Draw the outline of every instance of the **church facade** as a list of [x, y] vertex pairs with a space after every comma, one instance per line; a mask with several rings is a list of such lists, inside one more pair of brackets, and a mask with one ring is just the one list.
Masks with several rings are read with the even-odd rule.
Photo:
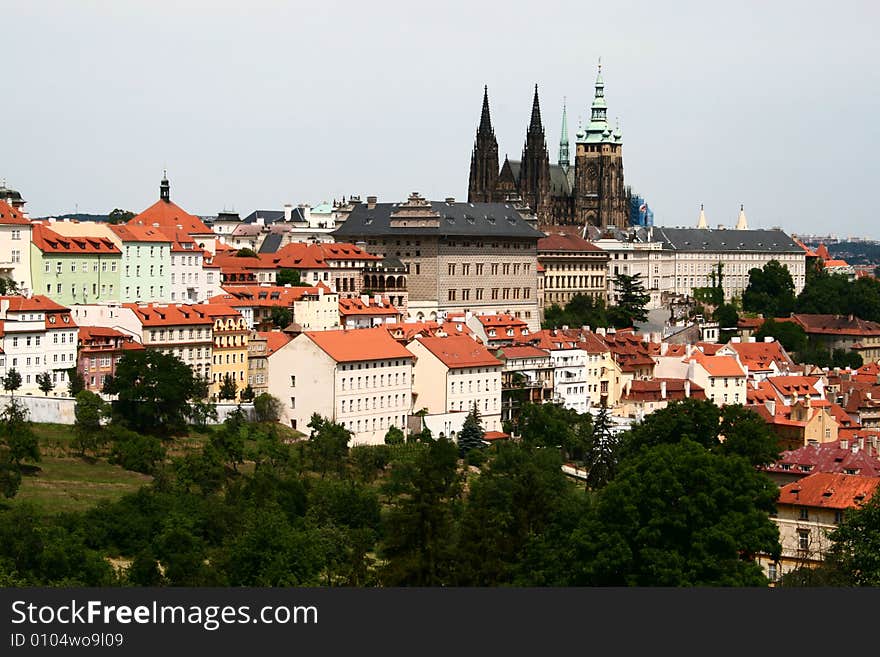
[[608, 122], [603, 80], [600, 65], [588, 125], [577, 131], [573, 164], [569, 147], [566, 111], [563, 107], [562, 128], [557, 162], [551, 165], [541, 116], [537, 85], [535, 91], [530, 122], [526, 134], [522, 157], [519, 161], [505, 159], [499, 168], [498, 144], [491, 123], [487, 88], [485, 88], [481, 115], [471, 159], [467, 202], [509, 202], [520, 203], [536, 215], [541, 225], [609, 226], [626, 227], [629, 222], [630, 203], [629, 192], [624, 183], [622, 152], [622, 137], [619, 127], [612, 130]]

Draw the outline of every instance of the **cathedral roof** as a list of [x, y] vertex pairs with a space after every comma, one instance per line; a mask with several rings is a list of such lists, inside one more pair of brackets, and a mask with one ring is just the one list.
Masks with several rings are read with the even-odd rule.
[[[572, 196], [574, 187], [574, 167], [569, 167], [567, 170], [557, 164], [550, 164], [550, 190], [552, 196]], [[519, 182], [521, 166], [521, 161], [517, 160], [509, 160], [510, 167], [516, 180]]]

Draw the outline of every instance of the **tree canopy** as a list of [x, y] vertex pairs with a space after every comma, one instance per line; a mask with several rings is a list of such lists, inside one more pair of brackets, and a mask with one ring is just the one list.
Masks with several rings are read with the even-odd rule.
[[777, 260], [770, 260], [761, 268], [754, 268], [749, 271], [749, 283], [742, 296], [743, 311], [759, 313], [766, 317], [788, 317], [795, 308], [795, 289], [793, 280], [788, 269]]
[[621, 321], [614, 325], [631, 326], [638, 322], [647, 322], [646, 306], [650, 301], [650, 295], [646, 293], [641, 273], [630, 275], [620, 273], [615, 276], [613, 283], [618, 300], [614, 309]]
[[176, 356], [155, 350], [128, 351], [119, 359], [114, 376], [106, 378], [103, 390], [105, 394], [116, 395], [111, 405], [113, 419], [140, 433], [164, 436], [174, 435], [185, 430], [190, 401], [195, 399], [199, 391], [199, 387], [190, 367]]

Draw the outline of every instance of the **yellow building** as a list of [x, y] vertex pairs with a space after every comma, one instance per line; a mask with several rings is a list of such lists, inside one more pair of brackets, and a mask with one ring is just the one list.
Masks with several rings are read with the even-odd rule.
[[210, 392], [211, 398], [221, 402], [219, 395], [225, 378], [229, 374], [237, 385], [235, 401], [239, 401], [241, 392], [248, 384], [247, 376], [248, 366], [248, 344], [250, 331], [244, 318], [239, 312], [227, 306], [216, 304], [206, 304], [199, 307], [213, 321], [212, 330], [213, 348], [212, 375]]

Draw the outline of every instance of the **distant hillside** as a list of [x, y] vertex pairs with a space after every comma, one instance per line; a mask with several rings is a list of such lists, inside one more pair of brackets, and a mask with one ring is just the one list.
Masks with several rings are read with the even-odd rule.
[[828, 245], [829, 253], [837, 258], [846, 260], [850, 265], [873, 265], [880, 264], [880, 243], [856, 242], [841, 242], [836, 244]]
[[[52, 215], [50, 216], [57, 219], [71, 219], [84, 222], [90, 221], [93, 222], [105, 222], [109, 221], [109, 216], [101, 214], [69, 213], [68, 214]], [[33, 217], [31, 219], [42, 220], [48, 219], [50, 217]]]

